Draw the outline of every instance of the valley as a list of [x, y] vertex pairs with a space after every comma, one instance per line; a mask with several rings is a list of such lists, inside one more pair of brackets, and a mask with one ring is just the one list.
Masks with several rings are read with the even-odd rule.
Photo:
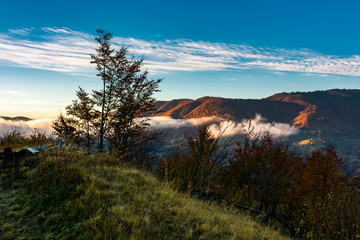
[[[216, 116], [221, 118], [238, 122], [248, 119], [254, 119], [258, 113], [269, 122], [276, 122], [287, 123], [300, 129], [299, 133], [285, 138], [285, 140], [292, 143], [297, 147], [308, 152], [316, 148], [323, 147], [329, 145], [335, 146], [337, 151], [344, 157], [347, 158], [347, 170], [355, 175], [360, 176], [360, 90], [331, 89], [333, 90], [308, 92], [279, 93], [263, 99], [235, 99], [212, 97], [205, 97], [194, 100], [188, 99], [180, 99], [168, 101], [160, 101], [156, 102], [157, 110], [152, 116], [167, 116], [176, 119], [188, 119], [209, 117]], [[173, 139], [181, 138], [182, 131], [170, 131]]]

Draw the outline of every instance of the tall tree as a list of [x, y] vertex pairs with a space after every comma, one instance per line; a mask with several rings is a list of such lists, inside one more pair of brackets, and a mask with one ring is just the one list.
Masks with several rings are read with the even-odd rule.
[[110, 41], [112, 38], [112, 34], [101, 29], [96, 30], [97, 35], [99, 36], [94, 39], [100, 44], [99, 48], [95, 49], [97, 53], [96, 55], [91, 55], [92, 63], [96, 64], [96, 69], [98, 72], [97, 76], [101, 78], [103, 82], [103, 89], [100, 91], [94, 91], [94, 96], [101, 108], [100, 136], [100, 145], [99, 147], [101, 152], [103, 149], [103, 145], [105, 129], [105, 123], [107, 119], [110, 108], [109, 106], [111, 102], [112, 93], [113, 77], [112, 79], [113, 73], [109, 70], [111, 70], [110, 64], [112, 56], [111, 56], [114, 51], [111, 47]]
[[129, 149], [132, 144], [136, 142], [136, 136], [143, 136], [144, 131], [150, 126], [147, 122], [148, 119], [144, 117], [144, 114], [156, 110], [154, 109], [155, 99], [152, 94], [158, 91], [158, 85], [163, 79], [149, 80], [147, 71], [142, 72], [141, 68], [143, 60], [135, 60], [132, 56], [131, 60], [126, 58], [127, 49], [123, 47], [112, 60], [112, 64], [116, 71], [116, 80], [115, 96], [116, 107], [115, 112], [112, 117], [110, 125], [114, 140], [118, 146], [119, 153], [123, 155], [130, 152]]
[[103, 89], [100, 91], [94, 91], [93, 95], [96, 100], [98, 106], [101, 106], [100, 141], [100, 150], [103, 149], [104, 136], [118, 149], [119, 154], [126, 158], [132, 147], [136, 142], [143, 142], [138, 139], [143, 137], [149, 126], [147, 122], [148, 118], [144, 118], [144, 114], [154, 110], [155, 99], [152, 94], [159, 91], [158, 86], [162, 79], [158, 79], [152, 80], [148, 79], [148, 72], [141, 70], [143, 59], [137, 60], [132, 57], [127, 59], [127, 48], [123, 47], [118, 51], [111, 49], [110, 41], [113, 36], [108, 32], [100, 29], [97, 32], [99, 36], [95, 38], [100, 45], [97, 50], [97, 55], [92, 55], [92, 63], [96, 64], [98, 72], [98, 76], [100, 76], [103, 82]]

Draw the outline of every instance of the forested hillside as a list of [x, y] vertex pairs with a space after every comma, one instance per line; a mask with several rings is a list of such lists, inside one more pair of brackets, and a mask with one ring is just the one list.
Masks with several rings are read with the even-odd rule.
[[348, 158], [348, 167], [355, 175], [360, 175], [360, 124], [360, 90], [346, 90], [335, 89], [326, 91], [282, 93], [258, 100], [254, 99], [232, 99], [213, 97], [205, 97], [194, 100], [184, 99], [168, 101], [157, 101], [158, 110], [152, 116], [169, 116], [178, 119], [199, 118], [204, 117], [217, 116], [238, 121], [245, 119], [253, 119], [256, 114], [260, 114], [270, 122], [274, 121], [288, 123], [301, 129], [300, 133], [288, 139], [291, 141], [297, 143], [299, 147], [305, 150], [310, 151], [315, 148], [327, 145], [333, 145], [344, 157]]

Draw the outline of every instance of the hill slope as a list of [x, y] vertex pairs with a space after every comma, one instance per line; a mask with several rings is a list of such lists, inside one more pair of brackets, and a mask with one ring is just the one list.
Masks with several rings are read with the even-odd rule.
[[[0, 184], [0, 221], [1, 225], [0, 238], [9, 239], [19, 238], [54, 239], [270, 239], [286, 239], [277, 232], [256, 222], [247, 215], [230, 208], [225, 208], [193, 199], [186, 195], [179, 194], [167, 188], [149, 173], [138, 170], [122, 164], [117, 160], [105, 155], [90, 156], [86, 157], [73, 155], [73, 153], [64, 153], [52, 159], [57, 163], [62, 162], [70, 157], [77, 160], [69, 165], [59, 165], [43, 160], [39, 168], [34, 169], [30, 178], [28, 173], [23, 173], [23, 177], [27, 177], [27, 181], [33, 181], [40, 186], [35, 193], [30, 191], [31, 197], [23, 194], [24, 190], [13, 190], [14, 186], [22, 186], [17, 182], [13, 182], [13, 187], [9, 189], [4, 184]], [[55, 193], [54, 198], [59, 191], [59, 187], [63, 189], [76, 189], [76, 193], [72, 192], [69, 198], [57, 200], [45, 201], [46, 194]], [[74, 173], [74, 169], [80, 170], [86, 180], [74, 187], [70, 172]], [[53, 182], [60, 178], [59, 185], [41, 185], [51, 176]], [[9, 183], [9, 179], [14, 179], [9, 171], [8, 175], [3, 174], [1, 183]], [[22, 164], [29, 167], [29, 160], [34, 165], [34, 158], [30, 158]], [[67, 174], [58, 174], [63, 172], [65, 166]], [[41, 175], [36, 174], [41, 170]]]
[[[325, 134], [333, 134], [336, 132], [341, 135], [346, 135], [359, 138], [360, 134], [359, 120], [360, 122], [360, 90], [345, 90], [333, 89], [335, 90], [309, 92], [305, 93], [286, 93], [276, 94], [266, 99], [271, 101], [295, 103], [304, 108], [299, 114], [298, 122], [294, 122], [301, 127], [314, 128], [321, 128]], [[301, 116], [307, 119], [300, 119]]]
[[238, 121], [245, 119], [253, 119], [256, 114], [260, 114], [270, 122], [274, 121], [288, 123], [301, 129], [300, 134], [293, 136], [289, 140], [299, 143], [300, 147], [308, 150], [328, 144], [336, 146], [339, 152], [349, 159], [349, 167], [352, 172], [356, 172], [360, 175], [360, 99], [360, 90], [346, 90], [334, 89], [325, 91], [282, 93], [258, 100], [250, 99], [230, 99], [214, 97], [205, 97], [194, 100], [185, 99], [157, 102], [158, 110], [153, 116], [169, 116], [175, 118], [195, 118], [217, 116], [228, 118]]
[[228, 117], [238, 120], [254, 118], [255, 114], [259, 113], [264, 117], [270, 121], [290, 122], [301, 128], [304, 127], [310, 128], [328, 126], [334, 128], [339, 132], [346, 133], [350, 133], [354, 136], [360, 136], [360, 129], [357, 124], [360, 120], [360, 90], [346, 90], [332, 89], [334, 90], [309, 92], [281, 93], [259, 100], [253, 99], [231, 99], [215, 97], [205, 97], [194, 100], [186, 99], [181, 99], [169, 101], [161, 101], [157, 102], [158, 111], [153, 116], [170, 116], [174, 118], [196, 118], [213, 116]]
[[254, 118], [256, 114], [261, 113], [263, 117], [271, 121], [276, 121], [287, 122], [293, 119], [304, 108], [295, 103], [281, 102], [270, 101], [266, 99], [256, 100], [234, 99], [230, 99], [214, 97], [204, 97], [194, 100], [185, 99], [157, 102], [158, 110], [153, 116], [169, 116], [175, 118], [195, 118], [215, 116], [224, 117], [230, 117], [231, 119], [238, 120]]
[[303, 144], [305, 139], [309, 140], [307, 146], [302, 146], [310, 150], [315, 146], [319, 147], [327, 144], [335, 146], [340, 153], [348, 159], [348, 167], [350, 172], [358, 176], [360, 176], [360, 116], [360, 90], [346, 90], [332, 89], [334, 90], [309, 92], [303, 93], [299, 92], [295, 93], [286, 93], [276, 94], [266, 99], [277, 102], [286, 102], [295, 103], [304, 108], [293, 121], [294, 125], [300, 127], [302, 130], [299, 135], [293, 138]]

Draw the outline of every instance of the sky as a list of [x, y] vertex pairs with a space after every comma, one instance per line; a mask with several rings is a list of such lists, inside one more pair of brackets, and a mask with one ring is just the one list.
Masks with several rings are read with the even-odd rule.
[[90, 57], [97, 45], [94, 39], [96, 29], [101, 28], [113, 33], [112, 45], [116, 50], [125, 45], [129, 50], [129, 54], [144, 59], [144, 70], [148, 69], [150, 78], [163, 78], [159, 92], [154, 96], [161, 101], [181, 98], [195, 99], [205, 96], [260, 99], [281, 92], [326, 90], [335, 88], [360, 89], [360, 1], [337, 1], [275, 1], [227, 1], [186, 1], [80, 1], [6, 1], [0, 0], [0, 116], [16, 116], [21, 115], [33, 118], [55, 118], [74, 98], [79, 85], [88, 91], [101, 88], [101, 80], [96, 75], [95, 65], [90, 64]]

